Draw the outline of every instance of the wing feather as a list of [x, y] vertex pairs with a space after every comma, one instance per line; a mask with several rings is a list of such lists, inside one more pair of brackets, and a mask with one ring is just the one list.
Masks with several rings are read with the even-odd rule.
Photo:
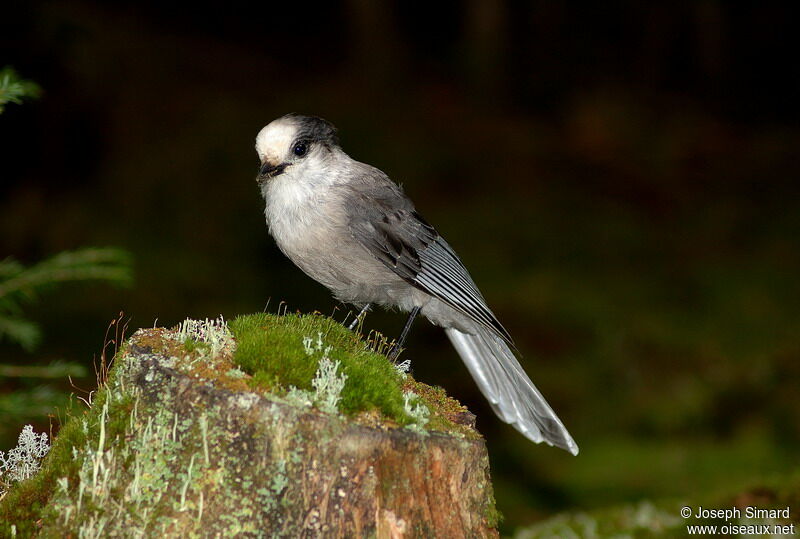
[[397, 187], [384, 186], [380, 191], [368, 193], [354, 191], [348, 199], [355, 202], [348, 207], [350, 229], [354, 238], [380, 261], [403, 279], [446, 303], [491, 330], [513, 346], [513, 340], [488, 307], [483, 297], [461, 261], [451, 247], [414, 209], [412, 204]]
[[565, 427], [544, 398], [525, 373], [512, 352], [502, 340], [485, 329], [481, 328], [473, 335], [463, 333], [454, 328], [447, 328], [446, 333], [464, 361], [470, 372], [497, 415], [531, 440], [538, 443], [543, 442], [564, 449], [576, 456], [580, 450]]

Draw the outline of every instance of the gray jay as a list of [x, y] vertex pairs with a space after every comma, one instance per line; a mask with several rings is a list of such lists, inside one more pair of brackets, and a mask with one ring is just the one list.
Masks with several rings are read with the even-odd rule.
[[402, 345], [416, 315], [421, 314], [444, 330], [497, 415], [535, 443], [544, 442], [577, 454], [579, 449], [567, 430], [525, 373], [512, 351], [513, 343], [508, 332], [495, 317], [456, 253], [431, 225], [422, 218], [401, 188], [379, 169], [352, 159], [340, 147], [336, 127], [319, 117], [290, 114], [271, 122], [258, 133], [255, 146], [261, 165], [257, 180], [266, 204], [265, 213], [268, 227], [280, 250], [310, 277], [329, 288], [337, 299], [362, 308], [362, 315], [373, 303], [411, 313], [392, 354]]

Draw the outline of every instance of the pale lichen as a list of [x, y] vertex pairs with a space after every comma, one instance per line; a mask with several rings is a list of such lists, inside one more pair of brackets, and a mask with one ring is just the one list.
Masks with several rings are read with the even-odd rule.
[[46, 455], [50, 448], [46, 433], [36, 434], [31, 425], [25, 425], [18, 438], [18, 445], [6, 453], [0, 450], [0, 496], [1, 498], [12, 484], [32, 477], [40, 468], [41, 461]]
[[182, 342], [189, 340], [202, 343], [208, 344], [210, 348], [210, 355], [216, 355], [225, 350], [232, 348], [235, 344], [233, 337], [224, 318], [222, 316], [212, 320], [208, 319], [200, 320], [187, 319], [182, 322], [174, 333], [174, 338]]
[[347, 375], [339, 372], [341, 361], [333, 361], [328, 357], [331, 347], [324, 345], [321, 332], [319, 332], [316, 341], [304, 336], [303, 343], [304, 350], [309, 357], [317, 354], [321, 354], [314, 377], [311, 382], [314, 391], [305, 390], [290, 386], [284, 400], [294, 405], [306, 407], [315, 406], [322, 411], [329, 414], [337, 414], [342, 391], [345, 386]]
[[430, 409], [425, 405], [417, 394], [411, 391], [404, 392], [404, 409], [406, 413], [414, 422], [407, 424], [405, 428], [422, 435], [426, 435], [429, 433], [424, 429], [430, 419]]
[[405, 378], [411, 368], [411, 360], [409, 359], [404, 360], [404, 361], [394, 364], [395, 369]]

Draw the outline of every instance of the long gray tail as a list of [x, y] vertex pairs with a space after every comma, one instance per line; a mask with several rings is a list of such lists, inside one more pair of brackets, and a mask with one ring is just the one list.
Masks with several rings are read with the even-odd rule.
[[478, 326], [474, 335], [464, 333], [451, 327], [445, 329], [447, 335], [495, 412], [503, 421], [510, 424], [525, 436], [537, 443], [543, 442], [566, 450], [574, 455], [578, 455], [578, 447], [564, 426], [522, 368], [513, 353], [505, 342], [487, 329]]

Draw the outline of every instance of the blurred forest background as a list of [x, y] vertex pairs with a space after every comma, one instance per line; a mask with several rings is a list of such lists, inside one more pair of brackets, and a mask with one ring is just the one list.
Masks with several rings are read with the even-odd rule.
[[[42, 86], [41, 98], [7, 108], [0, 120], [0, 254], [30, 265], [64, 250], [93, 246], [124, 248], [133, 259], [133, 284], [125, 289], [94, 281], [60, 287], [25, 307], [26, 316], [40, 325], [44, 340], [30, 353], [10, 341], [0, 342], [0, 366], [71, 364], [76, 387], [93, 388], [93, 357], [99, 357], [108, 325], [123, 310], [130, 328], [176, 324], [186, 317], [232, 317], [288, 303], [290, 309], [345, 316], [346, 310], [284, 258], [268, 236], [256, 183], [255, 135], [264, 124], [290, 111], [321, 115], [338, 125], [345, 152], [382, 169], [402, 184], [424, 214], [459, 252], [496, 313], [516, 338], [526, 368], [582, 448], [579, 457], [531, 443], [494, 417], [440, 329], [417, 323], [406, 353], [419, 380], [443, 386], [478, 415], [478, 426], [487, 438], [498, 502], [507, 531], [563, 510], [748, 488], [796, 473], [800, 440], [800, 187], [798, 183], [800, 64], [787, 58], [797, 19], [778, 3], [736, 4], [713, 0], [668, 3], [612, 2], [591, 8], [548, 2], [370, 2], [192, 4], [191, 9], [161, 1], [121, 2], [15, 2], [4, 6], [0, 22], [0, 61]], [[72, 389], [63, 374], [53, 379], [19, 376], [0, 378], [0, 449], [11, 448], [24, 423], [46, 431], [57, 406], [63, 410]], [[394, 338], [404, 323], [403, 315], [374, 313], [365, 324]]]

